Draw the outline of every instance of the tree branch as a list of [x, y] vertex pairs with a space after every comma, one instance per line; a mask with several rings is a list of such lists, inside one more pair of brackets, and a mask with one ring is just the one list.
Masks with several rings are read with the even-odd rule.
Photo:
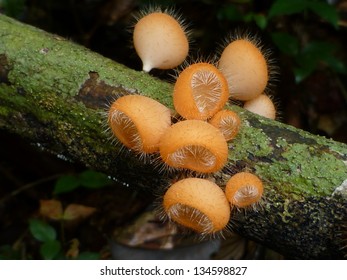
[[[0, 14], [0, 128], [17, 134], [40, 147], [69, 160], [82, 163], [86, 166], [104, 172], [126, 184], [149, 191], [168, 185], [173, 174], [163, 174], [150, 162], [144, 163], [130, 152], [122, 152], [120, 145], [114, 145], [105, 129], [107, 125], [105, 115], [107, 104], [120, 95], [138, 93], [151, 97], [172, 108], [172, 85], [156, 79], [145, 73], [129, 69], [58, 36], [47, 33], [4, 16]], [[232, 173], [246, 169], [253, 171], [265, 181], [265, 197], [261, 208], [255, 212], [235, 212], [235, 231], [272, 248], [291, 258], [346, 258], [346, 252], [342, 248], [346, 246], [347, 232], [347, 145], [323, 138], [275, 121], [268, 120], [247, 112], [235, 105], [230, 108], [238, 112], [242, 120], [242, 127], [238, 136], [229, 145], [229, 160], [227, 166], [220, 172], [212, 174], [219, 186], [224, 186]]]

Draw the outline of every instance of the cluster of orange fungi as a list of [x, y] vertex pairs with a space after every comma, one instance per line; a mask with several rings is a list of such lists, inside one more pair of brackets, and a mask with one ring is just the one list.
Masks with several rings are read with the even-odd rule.
[[[217, 65], [203, 62], [194, 63], [182, 70], [176, 80], [172, 95], [175, 110], [183, 119], [172, 124], [170, 109], [157, 101], [143, 95], [128, 95], [120, 97], [111, 105], [108, 116], [108, 121], [113, 133], [123, 145], [139, 154], [159, 154], [162, 161], [169, 169], [191, 170], [198, 174], [211, 174], [221, 170], [227, 162], [228, 154], [228, 141], [232, 140], [238, 133], [241, 123], [239, 116], [234, 112], [226, 108], [227, 101], [231, 98], [243, 101], [246, 109], [269, 118], [275, 118], [275, 108], [271, 100], [264, 94], [269, 78], [269, 68], [266, 57], [257, 43], [248, 36], [243, 37], [239, 36], [228, 42], [221, 54]], [[163, 209], [170, 220], [203, 234], [213, 234], [222, 230], [228, 225], [232, 208], [250, 208], [260, 201], [263, 193], [263, 182], [255, 175], [248, 172], [241, 172], [232, 176], [223, 189], [209, 179], [190, 177], [177, 181], [166, 190], [162, 201]], [[133, 38], [135, 49], [143, 63], [143, 70], [149, 72], [152, 68], [167, 69], [178, 67], [186, 58], [189, 51], [189, 41], [186, 29], [172, 12], [155, 9], [141, 16], [134, 27]]]

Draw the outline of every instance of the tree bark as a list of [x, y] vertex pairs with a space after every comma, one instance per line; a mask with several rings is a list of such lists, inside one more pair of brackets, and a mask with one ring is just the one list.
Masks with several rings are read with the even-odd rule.
[[[60, 37], [18, 22], [0, 14], [0, 128], [17, 134], [40, 147], [68, 160], [81, 163], [90, 168], [104, 172], [127, 185], [153, 192], [168, 185], [179, 173], [162, 173], [150, 158], [146, 163], [131, 152], [114, 143], [106, 129], [106, 115], [108, 104], [121, 95], [137, 93], [151, 97], [172, 108], [172, 85], [154, 78], [147, 73], [135, 71]], [[347, 235], [347, 145], [314, 135], [281, 123], [263, 118], [248, 112], [236, 106], [228, 105], [242, 118], [242, 127], [237, 137], [229, 145], [228, 165], [221, 171], [211, 175], [221, 187], [225, 186], [227, 180], [236, 172], [247, 169], [257, 174], [265, 183], [264, 199], [257, 211], [238, 212], [232, 213], [237, 222], [231, 222], [233, 230], [244, 236], [259, 242], [291, 258], [318, 259], [340, 259], [346, 257]]]

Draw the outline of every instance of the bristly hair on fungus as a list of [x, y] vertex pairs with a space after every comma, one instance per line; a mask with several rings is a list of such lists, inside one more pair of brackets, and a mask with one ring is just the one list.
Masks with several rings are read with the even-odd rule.
[[206, 179], [196, 178], [185, 178], [171, 185], [164, 195], [163, 200], [163, 207], [165, 212], [169, 219], [181, 225], [189, 228], [203, 235], [210, 234], [214, 234], [224, 229], [227, 225], [230, 219], [230, 206], [221, 188], [214, 183]]
[[137, 95], [126, 95], [119, 98], [110, 106], [108, 114], [108, 123], [113, 133], [116, 137], [123, 145], [137, 153], [142, 154], [147, 154], [157, 152], [159, 151], [159, 144], [161, 137], [171, 124], [171, 111], [167, 107], [155, 100], [145, 96]]

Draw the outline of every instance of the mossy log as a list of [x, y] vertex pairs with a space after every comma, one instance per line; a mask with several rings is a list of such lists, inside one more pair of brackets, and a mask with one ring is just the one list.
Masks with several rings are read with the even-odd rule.
[[[0, 14], [0, 128], [17, 134], [40, 147], [50, 151], [63, 158], [81, 163], [90, 168], [101, 171], [130, 186], [143, 189], [150, 192], [167, 185], [175, 174], [162, 173], [151, 161], [144, 162], [130, 152], [121, 152], [121, 147], [110, 141], [109, 134], [105, 132], [106, 121], [105, 112], [109, 103], [120, 95], [137, 93], [151, 97], [172, 108], [172, 85], [152, 77], [148, 74], [130, 69], [63, 38], [18, 22]], [[346, 257], [347, 229], [347, 145], [302, 131], [276, 121], [268, 120], [250, 113], [236, 106], [229, 105], [232, 109], [238, 112], [242, 120], [242, 127], [239, 134], [229, 145], [228, 165], [220, 172], [211, 175], [220, 186], [224, 186], [231, 174], [246, 169], [258, 174], [265, 183], [264, 199], [259, 210], [236, 213], [238, 221], [234, 223], [233, 229], [242, 235], [257, 241], [291, 258], [318, 259], [340, 259]]]

